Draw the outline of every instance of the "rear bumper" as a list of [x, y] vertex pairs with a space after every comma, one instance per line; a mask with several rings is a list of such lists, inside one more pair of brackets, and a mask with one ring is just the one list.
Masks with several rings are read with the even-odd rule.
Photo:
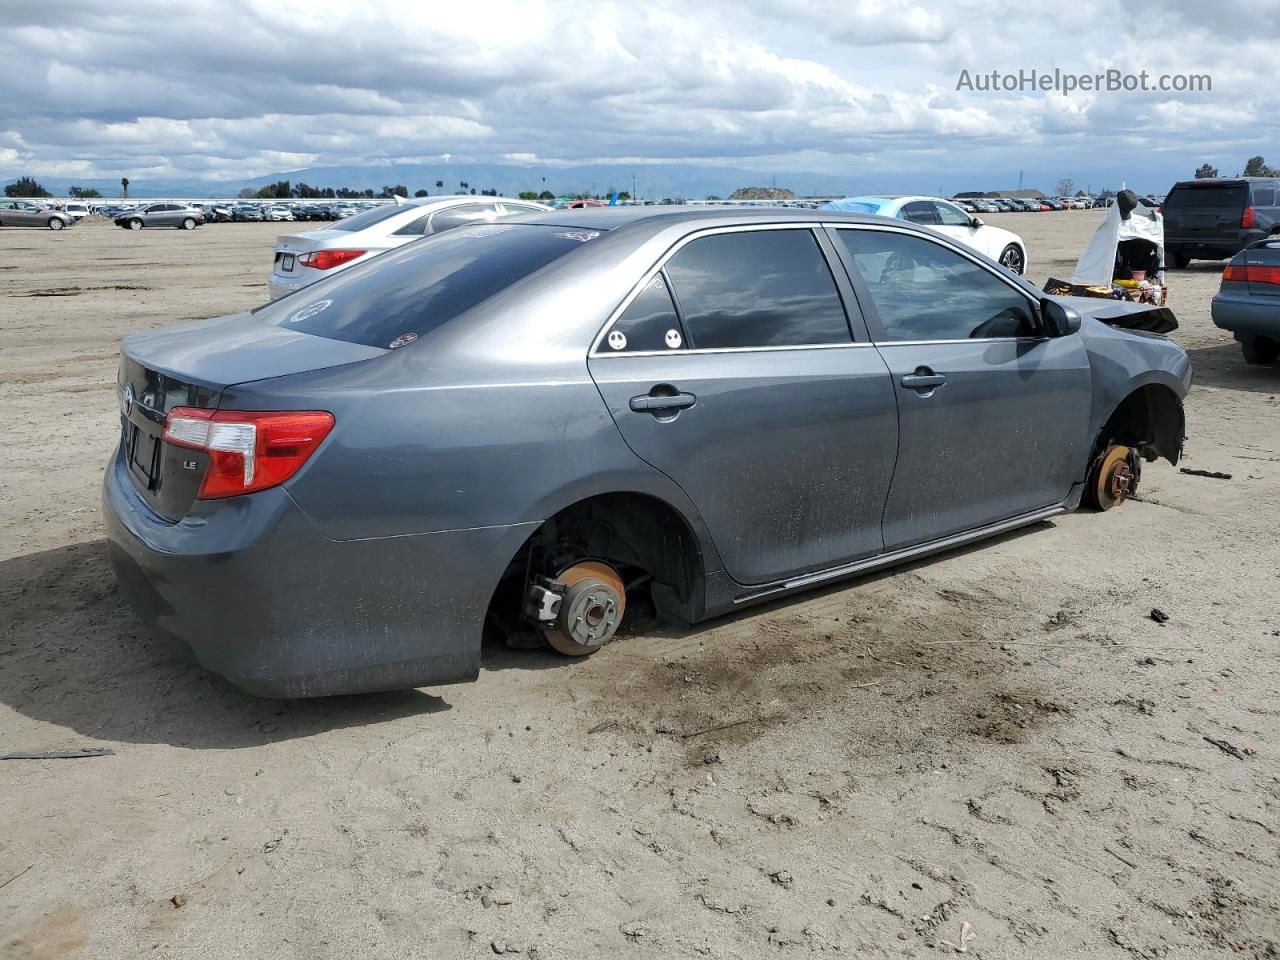
[[[1260, 335], [1280, 339], [1280, 297], [1268, 298], [1260, 297], [1239, 297], [1219, 293], [1211, 302], [1211, 314], [1214, 324], [1220, 328], [1245, 337]], [[1275, 303], [1267, 303], [1269, 298]]]
[[1266, 237], [1265, 231], [1253, 229], [1242, 229], [1230, 234], [1221, 234], [1214, 236], [1190, 236], [1182, 237], [1166, 234], [1164, 242], [1166, 251], [1175, 251], [1190, 257], [1202, 259], [1221, 259], [1233, 256], [1253, 242]]
[[281, 487], [232, 500], [199, 504], [186, 519], [174, 525], [155, 515], [135, 491], [118, 451], [105, 475], [103, 500], [110, 559], [124, 596], [144, 621], [188, 650], [201, 665], [255, 696], [293, 698], [369, 692], [474, 680], [478, 674], [483, 620], [493, 591], [505, 567], [537, 523], [355, 541], [335, 541], [322, 536]]

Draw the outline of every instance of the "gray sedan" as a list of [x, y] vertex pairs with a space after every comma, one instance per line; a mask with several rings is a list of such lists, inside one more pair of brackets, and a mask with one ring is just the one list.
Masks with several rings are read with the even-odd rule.
[[622, 209], [557, 212], [458, 228], [402, 246], [248, 313], [133, 335], [123, 343], [119, 380], [122, 439], [105, 475], [104, 504], [111, 557], [123, 592], [146, 620], [237, 686], [265, 696], [302, 697], [475, 680], [486, 628], [518, 643], [541, 639], [571, 656], [600, 650], [638, 604], [679, 625], [958, 546], [1087, 506], [1108, 509], [1135, 490], [1143, 460], [1180, 458], [1190, 363], [1178, 344], [1148, 331], [1175, 326], [1168, 312], [1105, 300], [1050, 298], [971, 249], [913, 223], [815, 211]]
[[122, 214], [114, 220], [115, 225], [128, 229], [138, 230], [144, 227], [170, 227], [191, 230], [205, 222], [203, 211], [199, 208], [186, 203], [165, 202], [151, 204], [145, 207]]
[[38, 227], [51, 229], [56, 231], [75, 224], [76, 218], [61, 211], [44, 207], [30, 200], [16, 199], [0, 199], [0, 226], [9, 227]]
[[1246, 362], [1256, 364], [1274, 363], [1280, 356], [1280, 235], [1254, 243], [1234, 256], [1224, 271], [1220, 291], [1212, 300], [1211, 313], [1215, 325], [1232, 333], [1240, 344]]

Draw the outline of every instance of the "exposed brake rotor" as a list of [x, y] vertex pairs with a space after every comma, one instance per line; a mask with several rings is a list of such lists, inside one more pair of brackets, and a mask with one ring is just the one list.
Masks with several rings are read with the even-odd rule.
[[554, 622], [543, 627], [543, 632], [549, 644], [560, 653], [571, 656], [584, 656], [595, 652], [615, 634], [625, 611], [625, 588], [622, 579], [612, 567], [599, 561], [582, 561], [572, 565], [555, 578], [555, 583], [563, 592]]
[[1100, 462], [1094, 481], [1095, 485], [1094, 493], [1097, 504], [1104, 511], [1124, 502], [1136, 489], [1137, 476], [1133, 465], [1134, 449], [1124, 445], [1115, 445], [1110, 447]]

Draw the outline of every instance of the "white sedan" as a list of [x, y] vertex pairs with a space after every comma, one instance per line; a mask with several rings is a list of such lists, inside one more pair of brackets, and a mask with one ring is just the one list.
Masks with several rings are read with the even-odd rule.
[[1027, 250], [1023, 239], [1013, 232], [986, 224], [978, 217], [967, 213], [955, 204], [943, 199], [920, 196], [884, 196], [848, 197], [825, 204], [823, 209], [896, 218], [927, 226], [989, 257], [1017, 274], [1025, 274], [1028, 264]]
[[496, 197], [458, 195], [426, 198], [380, 205], [314, 230], [278, 236], [269, 284], [270, 297], [274, 300], [358, 262], [427, 235], [435, 234], [465, 223], [491, 221], [512, 215], [549, 212], [550, 208], [536, 203]]

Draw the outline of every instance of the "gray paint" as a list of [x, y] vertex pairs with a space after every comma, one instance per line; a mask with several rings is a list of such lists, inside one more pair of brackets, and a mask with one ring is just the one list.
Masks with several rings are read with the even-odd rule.
[[[877, 218], [766, 210], [679, 211], [591, 210], [535, 218], [606, 233], [405, 348], [390, 352], [281, 331], [247, 316], [129, 338], [122, 349], [175, 377], [219, 389], [222, 409], [329, 409], [337, 426], [302, 471], [283, 487], [225, 501], [197, 501], [179, 523], [163, 522], [134, 490], [118, 458], [107, 471], [104, 496], [113, 560], [132, 600], [146, 618], [190, 646], [206, 666], [261, 694], [299, 696], [439, 683], [475, 677], [485, 608], [504, 567], [541, 521], [597, 493], [633, 492], [659, 499], [683, 517], [697, 545], [699, 574], [692, 599], [665, 611], [689, 623], [756, 599], [952, 545], [1076, 505], [1091, 443], [1108, 414], [1135, 388], [1154, 382], [1183, 397], [1191, 377], [1185, 353], [1168, 339], [1115, 329], [1086, 316], [1079, 333], [1059, 339], [872, 346], [850, 278], [832, 261], [856, 343], [833, 347], [588, 358], [591, 344], [673, 245], [697, 231], [750, 224], [855, 224], [917, 231], [985, 265], [1038, 301], [1035, 288], [927, 230]], [[661, 420], [628, 404], [660, 383], [696, 394], [696, 405]], [[900, 386], [900, 377], [923, 363], [948, 377], [928, 398]]]

